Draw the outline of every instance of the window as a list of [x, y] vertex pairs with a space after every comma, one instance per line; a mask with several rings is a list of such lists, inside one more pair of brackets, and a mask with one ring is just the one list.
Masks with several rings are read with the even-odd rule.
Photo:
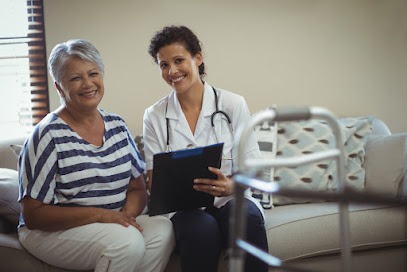
[[8, 137], [22, 136], [32, 131], [33, 126], [39, 122], [49, 111], [49, 105], [44, 26], [43, 11], [43, 1], [7, 0], [0, 0], [0, 50], [0, 116], [1, 138]]

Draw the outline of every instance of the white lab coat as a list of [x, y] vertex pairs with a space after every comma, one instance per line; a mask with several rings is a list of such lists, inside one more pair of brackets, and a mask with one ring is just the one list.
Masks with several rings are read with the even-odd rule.
[[[147, 170], [153, 169], [153, 155], [157, 153], [165, 152], [167, 147], [167, 131], [166, 118], [169, 118], [169, 144], [172, 151], [186, 148], [190, 146], [202, 146], [217, 143], [214, 132], [211, 125], [211, 115], [216, 111], [215, 98], [214, 92], [211, 86], [205, 82], [202, 109], [198, 119], [195, 134], [193, 134], [182, 111], [181, 107], [174, 90], [170, 94], [145, 110], [143, 121], [144, 123], [143, 130], [145, 158]], [[219, 142], [224, 142], [223, 155], [228, 158], [233, 157], [233, 164], [237, 163], [237, 152], [238, 136], [250, 117], [250, 113], [245, 99], [241, 96], [225, 90], [215, 88], [218, 95], [218, 109], [227, 113], [231, 120], [233, 132], [233, 136], [228, 127], [228, 123], [222, 114], [215, 114], [214, 126]], [[261, 156], [257, 142], [254, 133], [248, 142], [247, 156], [251, 158], [258, 158]], [[233, 168], [232, 161], [223, 159], [221, 169], [226, 176], [232, 175]], [[216, 197], [213, 205], [220, 207], [229, 201], [233, 196], [227, 197]], [[254, 201], [262, 212], [262, 208], [257, 201]], [[251, 198], [248, 191], [246, 197]]]

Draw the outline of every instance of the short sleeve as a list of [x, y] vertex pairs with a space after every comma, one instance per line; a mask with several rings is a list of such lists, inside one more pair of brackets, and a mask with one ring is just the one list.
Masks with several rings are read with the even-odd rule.
[[38, 128], [29, 139], [25, 143], [22, 152], [20, 153], [18, 165], [19, 171], [19, 181], [20, 185], [19, 200], [20, 201], [26, 196], [36, 199], [46, 204], [55, 203], [55, 190], [56, 182], [55, 177], [57, 173], [58, 166], [57, 161], [57, 154], [54, 143], [49, 131], [42, 135], [40, 133], [40, 129]]

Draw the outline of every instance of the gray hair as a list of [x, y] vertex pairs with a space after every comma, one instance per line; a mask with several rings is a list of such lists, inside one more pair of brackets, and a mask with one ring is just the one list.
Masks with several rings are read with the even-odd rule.
[[97, 64], [103, 76], [104, 74], [104, 65], [103, 60], [98, 50], [89, 41], [81, 39], [73, 39], [63, 43], [57, 44], [52, 50], [48, 62], [48, 66], [49, 72], [54, 81], [60, 84], [61, 77], [65, 69], [65, 64], [68, 59], [74, 56], [81, 58], [83, 60], [95, 63]]

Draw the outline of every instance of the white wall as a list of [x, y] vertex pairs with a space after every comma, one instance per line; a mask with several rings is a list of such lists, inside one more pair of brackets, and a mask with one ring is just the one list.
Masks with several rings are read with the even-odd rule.
[[[242, 95], [247, 99], [250, 109], [254, 112], [273, 104], [280, 106], [312, 105], [326, 107], [339, 116], [375, 115], [385, 121], [393, 132], [407, 132], [407, 19], [407, 1], [403, 0], [254, 0], [250, 1], [228, 0], [207, 0], [203, 1], [183, 0], [114, 0], [45, 0], [45, 24], [48, 55], [55, 44], [73, 38], [85, 38], [93, 42], [103, 55], [106, 66], [106, 93], [101, 107], [124, 116], [133, 134], [141, 133], [144, 109], [168, 93], [170, 88], [161, 79], [158, 68], [146, 51], [153, 33], [168, 24], [184, 24], [194, 30], [203, 43], [204, 56], [208, 75], [206, 79], [211, 85], [231, 90]], [[51, 110], [59, 107], [59, 99], [51, 81]]]

